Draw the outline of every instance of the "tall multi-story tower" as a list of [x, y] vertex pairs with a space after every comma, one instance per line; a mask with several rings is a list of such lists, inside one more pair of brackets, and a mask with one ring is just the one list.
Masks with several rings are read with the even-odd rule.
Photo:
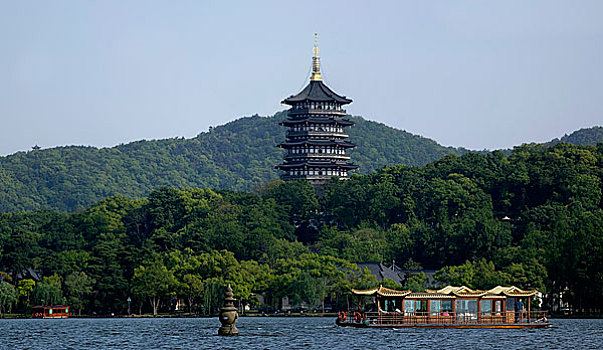
[[346, 151], [356, 145], [347, 141], [348, 136], [344, 128], [355, 124], [345, 117], [347, 112], [342, 108], [353, 100], [337, 94], [327, 87], [322, 81], [317, 43], [315, 39], [312, 62], [312, 75], [309, 84], [298, 94], [285, 99], [281, 102], [291, 106], [287, 114], [288, 118], [279, 125], [287, 126], [286, 141], [278, 146], [287, 150], [283, 163], [276, 167], [283, 171], [280, 178], [284, 180], [301, 179], [306, 179], [315, 184], [320, 184], [331, 178], [349, 179], [349, 171], [358, 167], [348, 162], [350, 158]]

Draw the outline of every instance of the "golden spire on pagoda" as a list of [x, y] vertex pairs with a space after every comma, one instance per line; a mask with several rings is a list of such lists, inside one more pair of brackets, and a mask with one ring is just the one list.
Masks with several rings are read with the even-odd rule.
[[320, 59], [318, 55], [319, 51], [317, 42], [318, 40], [318, 35], [319, 34], [315, 33], [315, 44], [313, 49], [312, 66], [312, 72], [311, 81], [321, 81], [322, 79], [320, 72]]

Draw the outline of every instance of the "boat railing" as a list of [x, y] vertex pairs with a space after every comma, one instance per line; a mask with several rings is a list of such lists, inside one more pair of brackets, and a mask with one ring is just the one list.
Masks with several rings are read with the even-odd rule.
[[[445, 312], [441, 313], [425, 312], [363, 312], [360, 322], [365, 324], [384, 325], [409, 324], [496, 324], [523, 323], [531, 323], [546, 322], [546, 312], [542, 311], [518, 312], [509, 311], [500, 313], [488, 312], [482, 312], [478, 314], [477, 312]], [[358, 323], [358, 317], [354, 317], [354, 312], [347, 316], [347, 322], [354, 323]]]

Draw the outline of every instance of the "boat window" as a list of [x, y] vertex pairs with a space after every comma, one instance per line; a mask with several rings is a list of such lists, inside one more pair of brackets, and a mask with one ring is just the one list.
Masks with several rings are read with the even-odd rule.
[[418, 312], [425, 313], [428, 311], [427, 308], [427, 304], [428, 306], [427, 300], [417, 300], [415, 305], [417, 313]]
[[440, 300], [431, 300], [430, 307], [430, 314], [433, 315], [439, 315], [442, 311], [441, 312], [442, 306], [442, 301]]
[[405, 300], [404, 303], [404, 310], [406, 314], [414, 314], [415, 312], [415, 300]]
[[456, 300], [456, 311], [457, 315], [459, 315], [463, 316], [469, 314], [477, 314], [477, 300], [475, 299], [459, 299], [461, 300]]
[[514, 311], [515, 309], [515, 298], [509, 298], [511, 297], [507, 298], [507, 308], [506, 306], [507, 311]]
[[495, 312], [498, 314], [496, 315], [500, 315], [502, 307], [502, 301], [498, 300], [496, 301], [495, 302]]
[[481, 303], [481, 311], [482, 315], [491, 315], [492, 309], [492, 300], [482, 300]]
[[442, 310], [443, 314], [445, 312], [451, 313], [453, 310], [452, 300], [442, 300]]
[[430, 314], [433, 315], [444, 315], [446, 316], [452, 313], [452, 300], [431, 300], [430, 305]]

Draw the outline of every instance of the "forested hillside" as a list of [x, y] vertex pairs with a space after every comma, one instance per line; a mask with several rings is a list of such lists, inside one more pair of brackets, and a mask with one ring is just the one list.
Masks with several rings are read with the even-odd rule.
[[[186, 301], [189, 309], [212, 314], [220, 305], [224, 283], [232, 283], [237, 297], [245, 303], [255, 303], [252, 292], [264, 294], [267, 303], [277, 306], [279, 297], [288, 296], [294, 304], [304, 301], [316, 305], [325, 300], [340, 309], [350, 305], [349, 290], [378, 285], [374, 278], [355, 267], [355, 262], [396, 262], [407, 267], [438, 269], [437, 281], [483, 289], [512, 284], [525, 289], [537, 288], [545, 293], [544, 309], [559, 304], [559, 295], [574, 308], [600, 310], [603, 306], [603, 145], [583, 147], [563, 143], [552, 147], [531, 144], [515, 148], [507, 158], [501, 151], [484, 154], [449, 155], [425, 166], [409, 167], [401, 164], [344, 181], [334, 180], [327, 184], [324, 197], [319, 199], [310, 183], [303, 181], [266, 183], [250, 192], [163, 188], [152, 192], [147, 198], [134, 200], [115, 195], [72, 214], [49, 211], [0, 214], [0, 278], [1, 308], [25, 311], [33, 304], [67, 302], [84, 312], [125, 313], [127, 296], [132, 296], [134, 312], [173, 311], [174, 296]], [[404, 287], [386, 282], [387, 286], [421, 291], [427, 287], [425, 275], [412, 276]], [[44, 277], [39, 281], [21, 272], [39, 270]]]
[[[110, 148], [78, 147], [62, 147], [18, 153], [0, 158], [0, 212], [42, 209], [73, 211], [90, 205], [102, 198], [118, 194], [131, 198], [140, 198], [146, 196], [154, 189], [166, 186], [181, 188], [189, 187], [240, 190], [250, 190], [255, 186], [278, 177], [275, 167], [281, 160], [283, 151], [275, 146], [285, 140], [285, 129], [277, 124], [286, 116], [281, 112], [272, 117], [247, 117], [214, 128], [191, 139], [182, 138], [150, 141], [139, 141]], [[446, 154], [463, 154], [466, 150], [442, 147], [432, 140], [418, 136], [358, 117], [351, 117], [358, 124], [350, 129], [350, 139], [359, 145], [352, 152], [352, 161], [359, 165], [362, 174], [383, 166], [397, 164], [422, 165], [440, 158]]]
[[568, 143], [576, 145], [596, 145], [599, 143], [603, 142], [603, 126], [595, 126], [593, 127], [580, 129], [574, 132], [569, 135], [565, 135], [559, 139], [555, 139], [545, 144], [548, 146], [551, 146], [561, 142]]

